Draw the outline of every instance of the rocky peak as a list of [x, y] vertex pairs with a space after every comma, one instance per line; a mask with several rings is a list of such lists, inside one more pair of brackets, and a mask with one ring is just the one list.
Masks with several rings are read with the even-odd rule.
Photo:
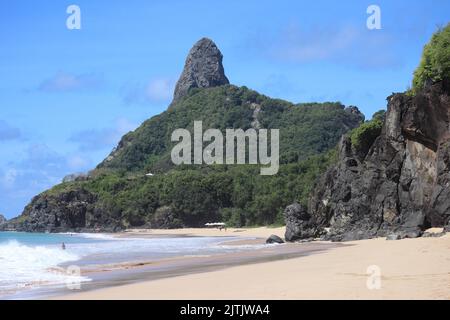
[[186, 95], [191, 88], [206, 88], [219, 86], [229, 84], [229, 81], [225, 75], [222, 63], [223, 58], [222, 54], [214, 42], [207, 38], [202, 38], [191, 49], [187, 57], [183, 71], [176, 85], [173, 102], [176, 102]]
[[345, 108], [346, 111], [352, 114], [362, 115], [362, 114], [359, 109], [358, 107], [354, 106], [350, 106]]
[[6, 223], [7, 219], [1, 214], [0, 215], [0, 225]]

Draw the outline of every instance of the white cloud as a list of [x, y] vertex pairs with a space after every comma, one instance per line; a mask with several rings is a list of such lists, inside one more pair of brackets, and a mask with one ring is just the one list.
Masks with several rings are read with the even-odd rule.
[[323, 29], [319, 28], [307, 31], [302, 30], [296, 26], [289, 26], [284, 33], [281, 40], [283, 44], [280, 49], [274, 52], [284, 58], [303, 62], [326, 59], [332, 57], [351, 46], [358, 38], [358, 31], [354, 28], [350, 27], [346, 27], [335, 29]]
[[78, 132], [74, 133], [69, 139], [70, 142], [78, 143], [80, 151], [92, 151], [104, 149], [112, 149], [119, 141], [122, 136], [130, 131], [134, 130], [138, 126], [125, 118], [118, 118], [115, 123], [114, 127], [99, 129], [93, 129], [85, 130]]
[[62, 72], [60, 72], [52, 77], [42, 82], [39, 86], [39, 90], [47, 92], [62, 92], [95, 89], [101, 86], [103, 80], [101, 76], [92, 73], [84, 74], [73, 74]]
[[131, 122], [129, 119], [123, 117], [116, 119], [116, 131], [121, 135], [122, 135], [131, 131], [135, 130], [137, 127], [136, 123]]
[[138, 84], [126, 85], [124, 88], [124, 99], [125, 103], [130, 104], [140, 104], [159, 103], [168, 103], [172, 98], [175, 86], [175, 80], [168, 78], [153, 78], [145, 84], [139, 83]]
[[20, 214], [24, 207], [34, 196], [51, 187], [61, 182], [62, 178], [68, 174], [75, 172], [84, 172], [91, 168], [89, 161], [81, 156], [73, 155], [68, 156], [59, 154], [44, 144], [32, 144], [26, 149], [22, 158], [8, 163], [4, 168], [0, 168], [0, 211], [4, 212], [10, 217]]
[[9, 169], [1, 176], [0, 181], [1, 183], [4, 188], [11, 188], [14, 184], [18, 175], [18, 173], [16, 169]]
[[67, 161], [68, 168], [72, 171], [76, 172], [85, 171], [86, 169], [90, 164], [90, 160], [80, 155], [70, 155], [72, 156], [68, 156]]
[[394, 39], [388, 31], [384, 30], [370, 31], [365, 26], [345, 25], [335, 25], [304, 27], [294, 23], [280, 30], [268, 34], [263, 42], [257, 34], [247, 41], [251, 44], [247, 48], [252, 50], [253, 54], [262, 54], [267, 58], [283, 62], [300, 63], [328, 62], [366, 68], [392, 68], [401, 65], [401, 59], [395, 54], [397, 48]]
[[60, 181], [60, 178], [66, 174], [67, 168], [65, 165], [65, 158], [52, 150], [44, 144], [35, 144], [29, 146], [25, 153], [25, 158], [9, 163], [8, 167], [0, 177], [0, 184], [3, 189], [16, 192], [25, 192], [33, 190], [39, 190], [50, 186]]
[[153, 79], [153, 80], [149, 82], [146, 88], [146, 94], [147, 98], [151, 100], [162, 101], [170, 99], [172, 96], [174, 88], [173, 89], [173, 84], [170, 80], [166, 79]]

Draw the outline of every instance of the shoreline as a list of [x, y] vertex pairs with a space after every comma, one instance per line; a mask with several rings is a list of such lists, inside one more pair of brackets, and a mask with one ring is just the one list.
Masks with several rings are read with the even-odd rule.
[[[296, 257], [327, 249], [337, 244], [321, 244], [317, 243], [306, 246], [298, 247], [298, 244], [266, 245], [265, 239], [273, 234], [284, 235], [285, 228], [269, 228], [261, 227], [259, 228], [218, 230], [214, 229], [141, 230], [128, 230], [128, 232], [101, 234], [108, 237], [136, 240], [166, 239], [174, 239], [186, 237], [191, 238], [216, 238], [215, 244], [211, 247], [213, 251], [207, 247], [197, 253], [183, 253], [167, 258], [143, 255], [137, 259], [133, 258], [121, 261], [103, 264], [90, 264], [91, 258], [83, 258], [77, 262], [65, 263], [59, 267], [65, 268], [78, 263], [81, 267], [81, 276], [89, 278], [93, 281], [82, 283], [83, 292], [143, 281], [165, 278], [182, 275], [213, 271], [239, 265], [243, 265]], [[43, 284], [25, 291], [20, 291], [16, 294], [3, 296], [3, 298], [10, 299], [22, 298], [31, 299], [44, 299], [62, 295], [73, 294], [64, 285], [50, 284]], [[223, 252], [214, 252], [214, 246], [226, 247]]]
[[[347, 242], [338, 244], [320, 241], [308, 243], [282, 245], [277, 248], [293, 248], [291, 253], [264, 257], [259, 256], [265, 249], [245, 251], [231, 264], [217, 258], [212, 268], [191, 269], [187, 274], [173, 274], [153, 279], [138, 276], [133, 282], [115, 286], [55, 296], [51, 299], [85, 300], [96, 299], [120, 299], [157, 300], [161, 299], [182, 300], [207, 300], [230, 299], [236, 300], [259, 299], [413, 299], [450, 299], [450, 234], [440, 237], [420, 238], [395, 241], [388, 241], [383, 238]], [[144, 236], [177, 235], [200, 236], [225, 236], [224, 231], [204, 229], [129, 231], [120, 236], [136, 236], [137, 232]], [[280, 235], [284, 228], [257, 228], [245, 230], [228, 230], [227, 235], [247, 237], [259, 235], [255, 241], [262, 241], [271, 234]], [[374, 277], [380, 281], [380, 289], [369, 289], [367, 283]], [[324, 246], [301, 254], [297, 250], [304, 250], [312, 245]], [[256, 255], [253, 260], [245, 262], [239, 259], [249, 255]], [[205, 262], [201, 259], [194, 262], [198, 265]]]

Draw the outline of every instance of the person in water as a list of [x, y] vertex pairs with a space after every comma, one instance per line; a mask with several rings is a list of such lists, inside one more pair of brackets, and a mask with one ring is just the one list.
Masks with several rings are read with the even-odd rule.
[[64, 242], [62, 244], [62, 250], [65, 250], [66, 248], [66, 246]]

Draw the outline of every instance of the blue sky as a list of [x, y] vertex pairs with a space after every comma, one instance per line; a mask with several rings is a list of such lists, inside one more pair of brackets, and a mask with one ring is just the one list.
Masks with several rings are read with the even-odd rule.
[[[225, 73], [233, 84], [246, 86], [268, 95], [296, 102], [325, 101], [340, 101], [345, 104], [358, 106], [368, 118], [376, 111], [386, 106], [385, 98], [393, 92], [403, 91], [410, 85], [413, 70], [418, 64], [423, 46], [438, 26], [449, 22], [450, 4], [448, 0], [408, 1], [298, 1], [231, 0], [223, 1], [114, 1], [110, 0], [34, 1], [0, 1], [0, 200], [0, 212], [7, 217], [17, 216], [34, 195], [59, 182], [66, 174], [90, 170], [108, 154], [123, 134], [135, 128], [146, 119], [165, 110], [171, 99], [174, 85], [182, 69], [187, 52], [196, 40], [206, 36], [214, 40], [223, 53]], [[66, 25], [66, 7], [76, 3], [81, 9], [82, 30], [67, 30]], [[380, 5], [382, 30], [366, 29], [367, 7], [372, 4]]]

